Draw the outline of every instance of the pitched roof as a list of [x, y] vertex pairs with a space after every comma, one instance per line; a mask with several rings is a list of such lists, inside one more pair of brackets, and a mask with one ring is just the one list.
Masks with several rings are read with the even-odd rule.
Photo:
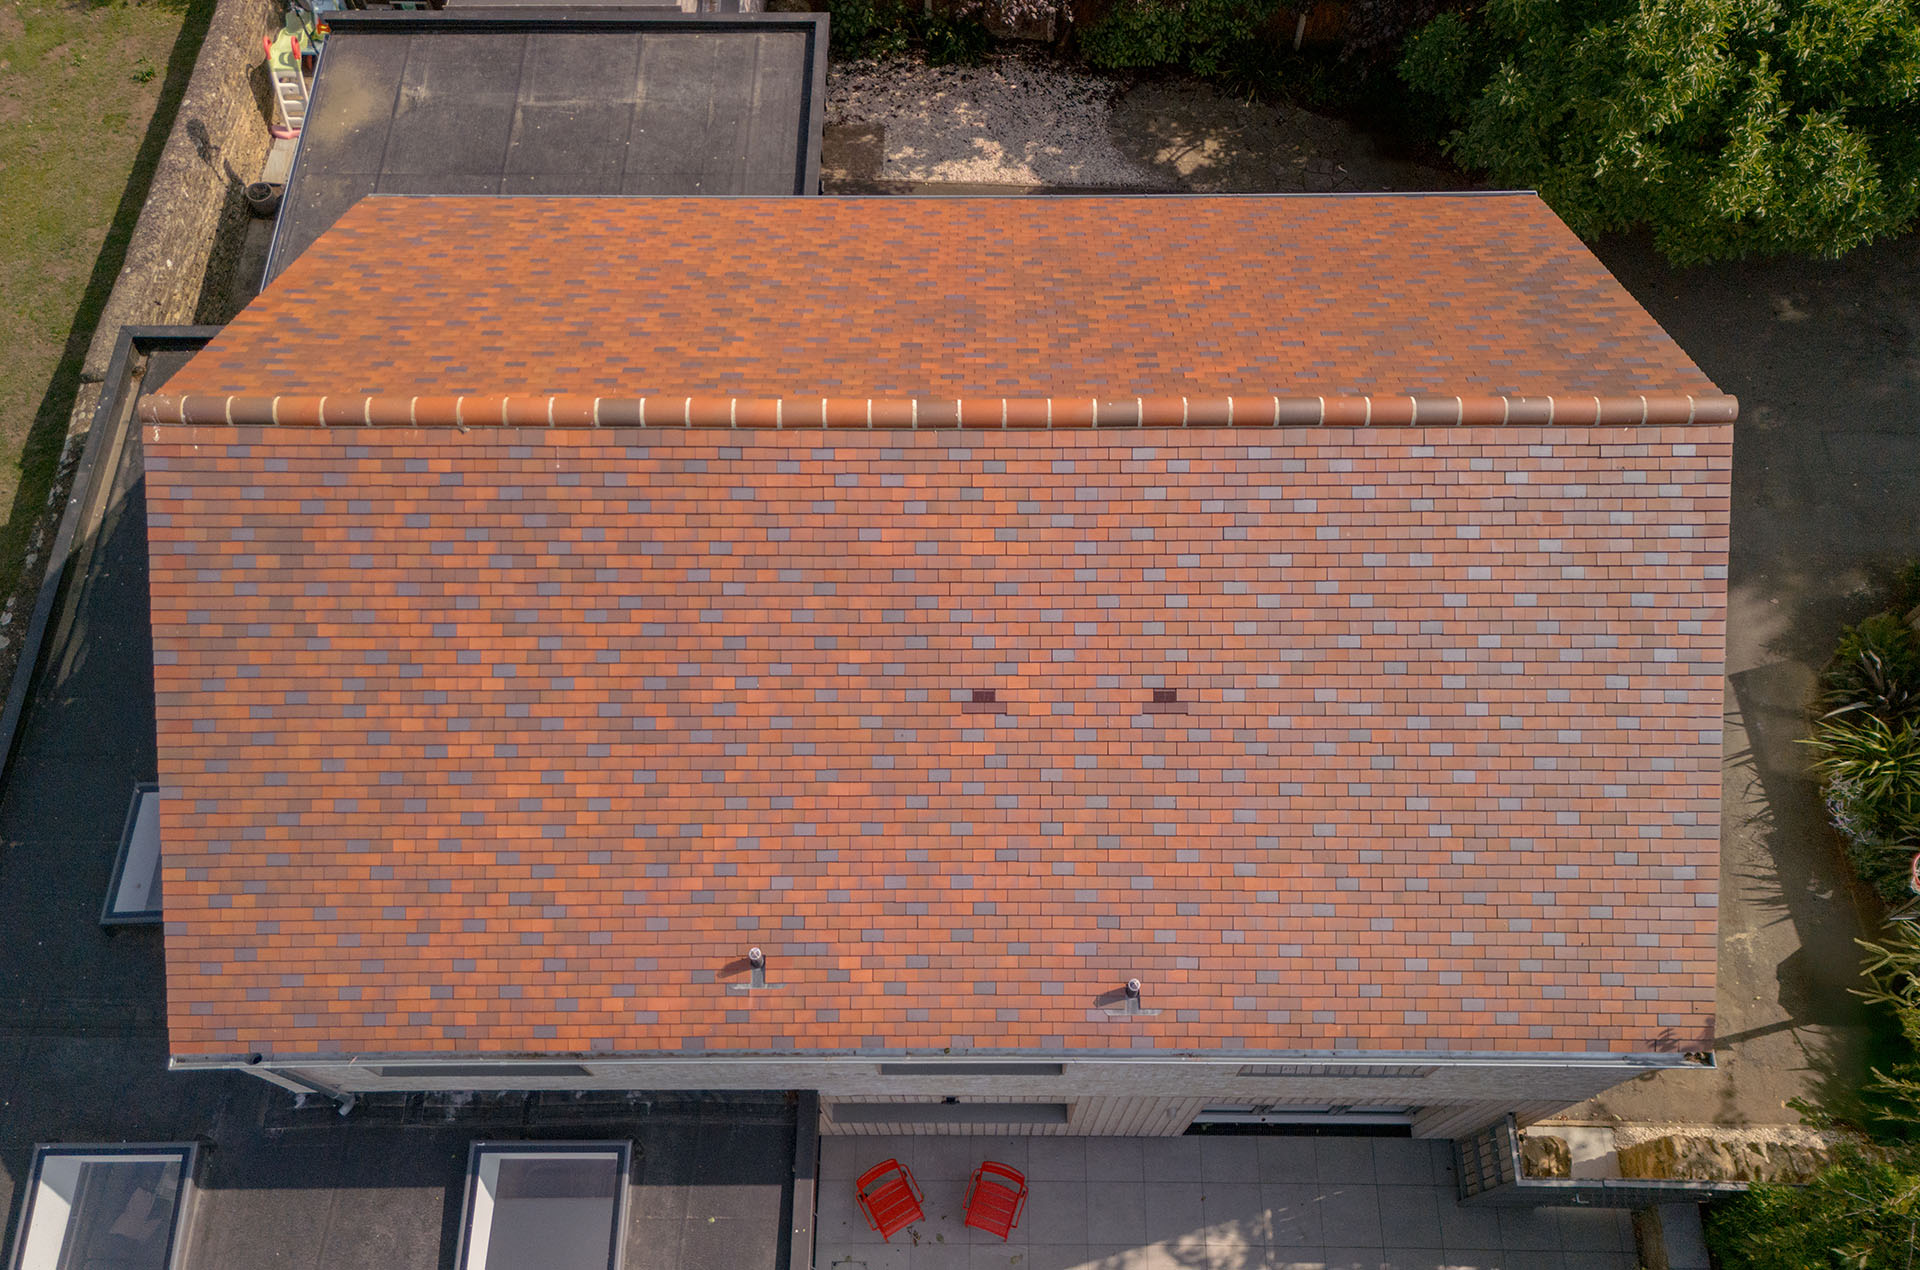
[[[1704, 1048], [1713, 1021], [1729, 427], [1151, 429], [1007, 432], [172, 427], [145, 430], [172, 1044], [176, 1054], [1024, 1049], [1637, 1051]], [[1163, 220], [1165, 235], [1211, 244], [1235, 216], [1301, 217], [1273, 270], [1222, 274], [1205, 290], [1110, 259], [1101, 283], [1090, 250], [1155, 203], [1059, 204], [1090, 243], [1051, 229], [1005, 253], [1064, 260], [1068, 286], [1110, 301], [1083, 362], [1056, 358], [1074, 310], [1041, 293], [965, 308], [983, 342], [961, 347], [929, 297], [722, 285], [715, 319], [583, 349], [562, 340], [640, 321], [595, 289], [656, 257], [539, 246], [551, 208], [453, 204], [431, 214], [519, 229], [485, 248], [371, 244], [385, 211], [364, 211], [328, 270], [309, 257], [180, 376], [202, 392], [289, 380], [334, 387], [550, 385], [739, 373], [743, 391], [848, 372], [862, 336], [843, 310], [877, 305], [874, 389], [931, 390], [1004, 373], [1154, 378], [1323, 375], [1352, 389], [1403, 388], [1458, 367], [1440, 352], [1499, 335], [1538, 349], [1556, 374], [1663, 365], [1659, 383], [1699, 386], [1663, 336], [1632, 345], [1597, 321], [1572, 333], [1472, 321], [1466, 305], [1557, 306], [1566, 292], [1413, 288], [1451, 314], [1309, 275], [1295, 241], [1409, 263], [1476, 287], [1435, 245], [1572, 260], [1522, 200], [1421, 200], [1399, 235], [1340, 216], [1369, 205], [1242, 200]], [[743, 203], [736, 242], [807, 269], [809, 203], [776, 218]], [[482, 281], [422, 287], [496, 252], [540, 278], [523, 327]], [[1297, 354], [1258, 351], [1259, 280], [1328, 329]], [[903, 238], [928, 215], [966, 233], [958, 202], [868, 206]], [[617, 226], [655, 213], [582, 203], [571, 215], [608, 252]], [[767, 949], [777, 991], [729, 993], [750, 943]], [[1133, 975], [1159, 1015], [1115, 1017], [1100, 1004]], [[1513, 210], [1516, 234], [1465, 234], [1467, 206]], [[420, 270], [388, 283], [371, 263], [418, 254]], [[275, 349], [259, 342], [268, 318], [298, 326]], [[1544, 371], [1515, 362], [1512, 383], [1545, 386]], [[1047, 338], [1015, 339], [1021, 304]], [[715, 249], [702, 286], [734, 269]], [[1402, 327], [1391, 357], [1368, 343]]]
[[438, 424], [1039, 425], [1077, 423], [1727, 422], [1733, 406], [1534, 195], [830, 199], [365, 198], [143, 410], [152, 421]]

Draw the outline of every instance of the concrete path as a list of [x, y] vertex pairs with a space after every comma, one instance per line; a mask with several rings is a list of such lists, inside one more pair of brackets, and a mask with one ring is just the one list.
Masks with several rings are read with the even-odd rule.
[[[1407, 1139], [1287, 1136], [1194, 1136], [1171, 1138], [1000, 1137], [823, 1137], [815, 1264], [821, 1270], [1358, 1270], [1631, 1270], [1638, 1265], [1628, 1213], [1610, 1210], [1465, 1208], [1457, 1204], [1450, 1143]], [[924, 1194], [926, 1218], [883, 1244], [855, 1208], [853, 1178], [889, 1156], [911, 1168]], [[962, 1224], [967, 1180], [985, 1158], [1009, 1164], [1026, 1174], [1031, 1192], [1025, 1214], [1007, 1242]]]
[[1604, 244], [1603, 260], [1717, 383], [1743, 401], [1734, 455], [1717, 1071], [1664, 1073], [1642, 1078], [1568, 1115], [1601, 1119], [1758, 1125], [1799, 1122], [1795, 1098], [1845, 1112], [1880, 1042], [1850, 987], [1857, 983], [1859, 920], [1839, 850], [1796, 740], [1805, 735], [1814, 679], [1842, 625], [1865, 615], [1869, 582], [1920, 549], [1920, 240], [1911, 238], [1856, 253], [1838, 262], [1784, 261], [1673, 270], [1640, 240]]

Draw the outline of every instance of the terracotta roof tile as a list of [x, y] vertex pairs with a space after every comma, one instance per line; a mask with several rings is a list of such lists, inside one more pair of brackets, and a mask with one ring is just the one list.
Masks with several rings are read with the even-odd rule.
[[[884, 432], [152, 427], [146, 438], [172, 1047], [177, 1054], [857, 1049], [1418, 1049], [1639, 1051], [1706, 1047], [1713, 1026], [1729, 427], [1681, 427]], [[929, 392], [1004, 373], [1055, 386], [1094, 367], [1115, 386], [1294, 375], [1399, 391], [1463, 373], [1465, 347], [1523, 340], [1507, 385], [1533, 390], [1628, 367], [1662, 390], [1705, 383], [1530, 200], [1432, 200], [1386, 226], [1367, 201], [1225, 200], [1145, 234], [1205, 245], [1260, 230], [1285, 248], [1272, 273], [1150, 277], [1102, 254], [1153, 202], [1061, 204], [1065, 221], [1004, 251], [1066, 260], [1098, 319], [1047, 296], [1009, 294], [965, 308], [966, 347], [938, 301], [951, 278], [890, 294], [832, 290], [836, 259], [932, 270], [915, 233], [965, 237], [1008, 205], [878, 204], [864, 247], [821, 237], [816, 200], [704, 222], [703, 259], [662, 257], [657, 205], [368, 202], [181, 376], [199, 390], [585, 389], [608, 383], [777, 391], [844, 378], [873, 357], [872, 387]], [[613, 294], [637, 277], [668, 309], [704, 289], [721, 311], [646, 346]], [[1305, 265], [1310, 257], [1396, 261], [1404, 287], [1364, 291]], [[1276, 351], [1232, 318], [1282, 312], [1325, 325], [1300, 351]], [[513, 261], [537, 292], [524, 323], [470, 271]], [[1483, 290], [1460, 256], [1528, 263], [1529, 287]], [[1162, 1014], [1120, 1019], [1097, 1003], [1134, 974]], [[760, 944], [779, 991], [730, 994], [746, 946]], [[855, 300], [900, 323], [890, 344], [828, 315]], [[815, 271], [812, 288], [765, 288], [772, 259]], [[452, 223], [489, 225], [492, 242], [442, 245]], [[1070, 332], [1102, 351], [1085, 364], [1053, 357]], [[1159, 350], [1171, 314], [1187, 343]], [[1003, 714], [965, 708], [986, 687]]]
[[1626, 423], [1639, 396], [1724, 399], [1676, 345], [1534, 195], [991, 199], [364, 198], [168, 385], [174, 395], [302, 398], [299, 417], [318, 419], [323, 396], [336, 399], [330, 422], [451, 422], [458, 395], [492, 399], [462, 422], [498, 422], [506, 395], [510, 422], [569, 422], [526, 398], [659, 398], [678, 416], [688, 399], [710, 399], [723, 422], [762, 422], [780, 400], [800, 423], [826, 399], [845, 400], [844, 422], [867, 427], [866, 398], [883, 399], [874, 424], [954, 423], [962, 400], [995, 427], [1002, 397], [1047, 422], [1035, 399], [1056, 398], [1055, 425], [1090, 419], [1100, 401], [1119, 419], [1138, 399], [1161, 399], [1160, 424], [1181, 398], [1245, 397], [1258, 410], [1280, 397], [1285, 423], [1326, 397], [1328, 422], [1412, 422], [1409, 396], [1434, 399], [1417, 422], [1446, 422], [1456, 399], [1567, 396], [1590, 415], [1595, 397], [1617, 399], [1605, 421]]

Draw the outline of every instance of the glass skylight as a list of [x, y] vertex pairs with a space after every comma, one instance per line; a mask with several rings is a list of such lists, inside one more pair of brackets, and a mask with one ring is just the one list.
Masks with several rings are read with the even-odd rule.
[[194, 1147], [168, 1144], [140, 1146], [42, 1146], [35, 1155], [18, 1237], [16, 1270], [76, 1270], [108, 1266], [116, 1270], [175, 1270], [182, 1262], [178, 1236], [190, 1193]]
[[512, 1143], [479, 1142], [471, 1150], [459, 1270], [618, 1270], [630, 1145], [623, 1142]]

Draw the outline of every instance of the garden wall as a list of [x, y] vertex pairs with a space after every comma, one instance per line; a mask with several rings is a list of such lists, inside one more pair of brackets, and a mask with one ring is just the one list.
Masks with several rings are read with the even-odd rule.
[[248, 215], [241, 192], [261, 171], [271, 141], [266, 122], [268, 105], [262, 39], [282, 21], [282, 0], [218, 0], [116, 280], [91, 336], [54, 480], [29, 545], [16, 590], [0, 610], [0, 678], [33, 674], [31, 662], [13, 662], [19, 646], [13, 637], [41, 584], [47, 547], [68, 498], [86, 434], [94, 419], [113, 352], [123, 327], [223, 323], [228, 319], [229, 275], [237, 263]]
[[[128, 248], [123, 268], [98, 322], [82, 369], [83, 383], [97, 389], [122, 326], [225, 322], [232, 314], [206, 311], [202, 298], [224, 306], [226, 273], [234, 263], [247, 213], [241, 191], [260, 174], [269, 146], [262, 38], [278, 26], [283, 11], [279, 0], [219, 0]], [[69, 431], [84, 429], [95, 404], [84, 390]]]

